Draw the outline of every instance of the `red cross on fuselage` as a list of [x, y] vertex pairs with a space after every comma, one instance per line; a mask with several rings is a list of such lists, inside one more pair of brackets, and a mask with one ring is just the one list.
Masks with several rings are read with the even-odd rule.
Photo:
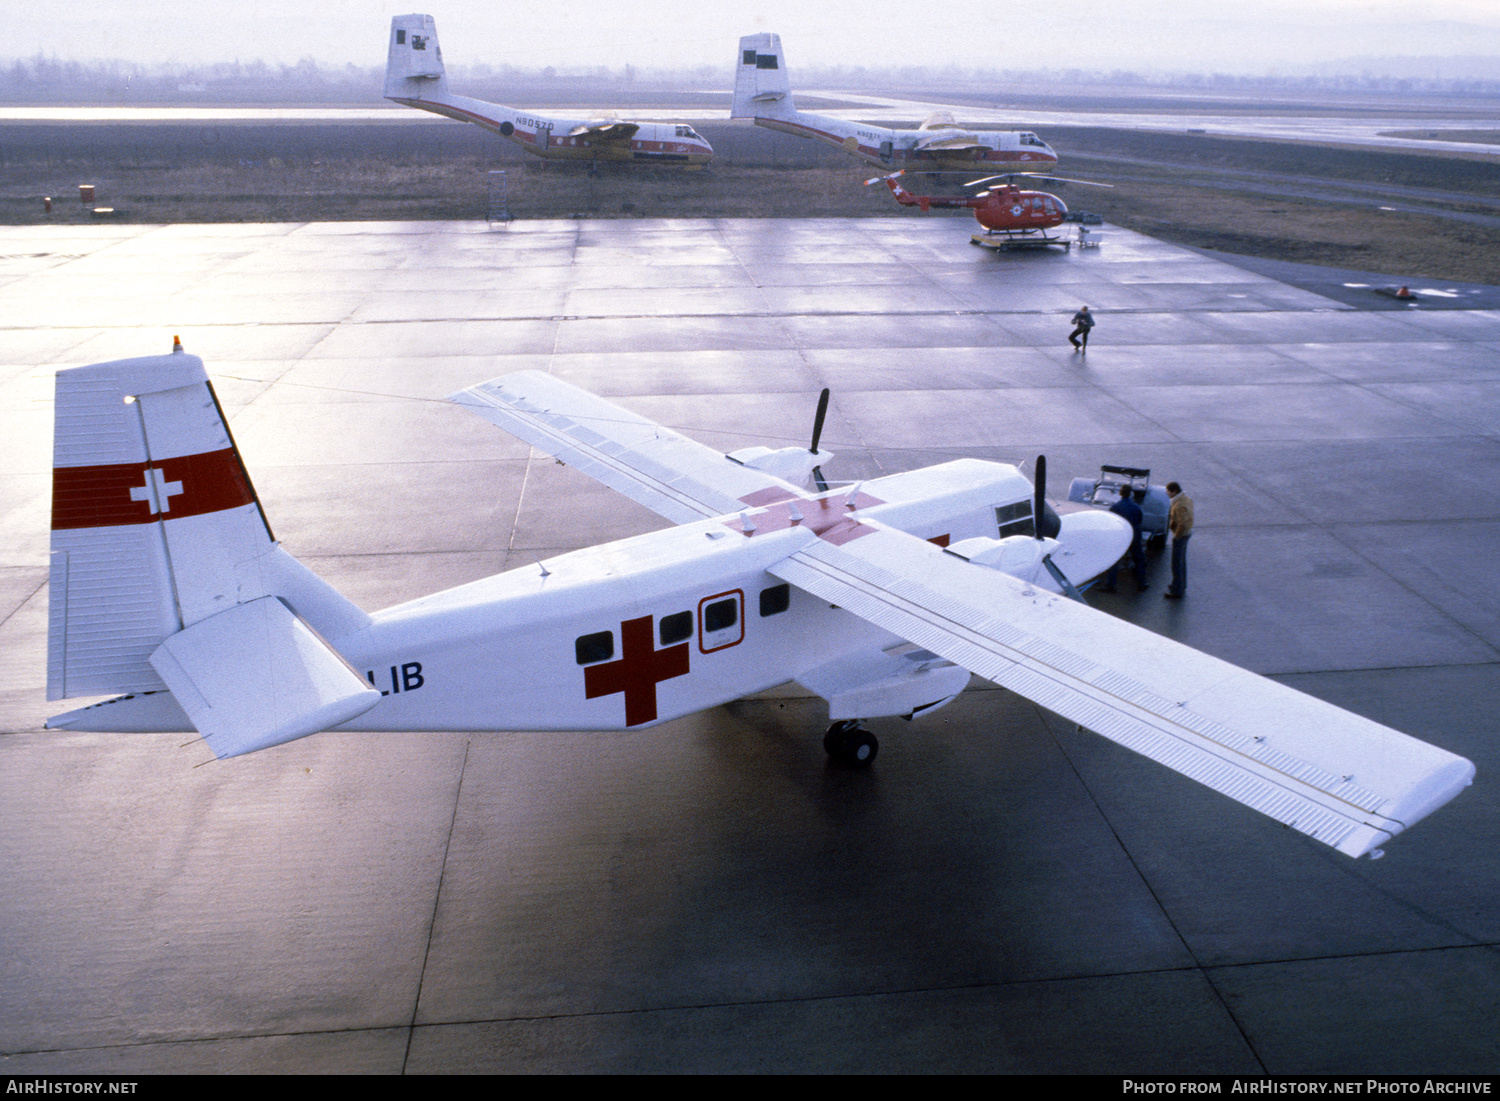
[[654, 721], [657, 717], [656, 684], [689, 673], [689, 644], [685, 642], [659, 650], [655, 649], [653, 635], [653, 617], [648, 615], [621, 623], [621, 659], [585, 667], [585, 697], [590, 700], [623, 692], [625, 699], [625, 719], [627, 727]]
[[789, 494], [785, 489], [773, 486], [739, 498], [747, 505], [765, 510], [748, 516], [750, 527], [740, 519], [730, 521], [728, 526], [749, 536], [783, 530], [798, 526], [806, 528], [825, 541], [838, 546], [875, 530], [861, 523], [851, 514], [859, 508], [882, 504], [881, 500], [856, 491], [853, 495], [838, 491], [814, 497], [803, 493]]

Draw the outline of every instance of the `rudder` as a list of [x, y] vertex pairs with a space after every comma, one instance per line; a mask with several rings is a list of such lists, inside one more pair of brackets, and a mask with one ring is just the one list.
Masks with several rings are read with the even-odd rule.
[[731, 114], [731, 118], [778, 118], [796, 114], [791, 92], [779, 35], [764, 33], [742, 37], [740, 41]]
[[433, 16], [421, 14], [393, 16], [391, 23], [384, 96], [398, 100], [440, 98], [447, 94], [447, 82]]

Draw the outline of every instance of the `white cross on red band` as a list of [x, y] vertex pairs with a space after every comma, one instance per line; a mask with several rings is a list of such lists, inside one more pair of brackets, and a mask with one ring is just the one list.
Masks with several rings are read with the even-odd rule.
[[131, 525], [202, 515], [254, 503], [255, 495], [237, 453], [231, 447], [219, 451], [169, 458], [152, 463], [142, 462], [53, 468], [52, 530]]

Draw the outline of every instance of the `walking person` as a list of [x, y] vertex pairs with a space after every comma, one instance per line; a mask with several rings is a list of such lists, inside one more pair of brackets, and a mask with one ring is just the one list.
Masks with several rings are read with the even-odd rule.
[[1096, 322], [1089, 308], [1086, 304], [1072, 317], [1072, 323], [1075, 327], [1069, 336], [1069, 342], [1074, 346], [1075, 350], [1086, 352], [1087, 344], [1090, 331]]
[[1168, 590], [1163, 596], [1167, 599], [1181, 599], [1185, 594], [1187, 579], [1187, 546], [1194, 527], [1194, 509], [1192, 500], [1185, 495], [1177, 482], [1173, 481], [1166, 484], [1166, 490], [1171, 502], [1168, 515], [1168, 527], [1172, 537], [1171, 560], [1171, 582]]

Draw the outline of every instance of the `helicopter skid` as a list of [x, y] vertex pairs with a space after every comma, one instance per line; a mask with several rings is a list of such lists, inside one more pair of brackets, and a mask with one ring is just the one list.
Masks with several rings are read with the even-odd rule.
[[1059, 247], [1066, 251], [1070, 249], [1073, 242], [1071, 238], [1041, 234], [1010, 234], [1002, 232], [978, 232], [971, 235], [971, 243], [998, 251], [1005, 251]]

